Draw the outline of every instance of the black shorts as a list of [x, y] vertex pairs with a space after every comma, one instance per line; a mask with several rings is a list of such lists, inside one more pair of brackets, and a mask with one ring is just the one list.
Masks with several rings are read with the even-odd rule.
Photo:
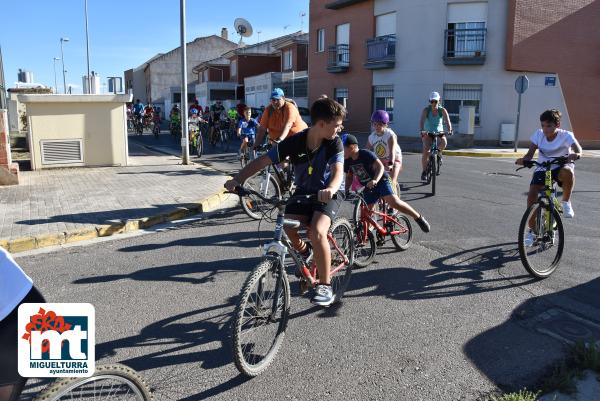
[[[530, 185], [544, 185], [545, 183], [545, 171], [535, 171], [533, 174], [532, 179]], [[562, 187], [562, 182], [558, 179], [559, 171], [560, 173], [560, 168], [556, 168], [552, 170], [552, 177], [555, 182], [561, 187]]]
[[[333, 221], [337, 214], [343, 200], [343, 193], [339, 190], [335, 199], [333, 199], [326, 203], [314, 202], [291, 203], [286, 206], [285, 213], [287, 215], [289, 214], [305, 216], [309, 217], [309, 224], [315, 212], [319, 212], [329, 217]], [[298, 190], [292, 195], [307, 195], [309, 193]]]
[[44, 298], [36, 288], [32, 287], [30, 291], [14, 310], [0, 322], [0, 367], [0, 386], [18, 383], [23, 379], [18, 373], [18, 345], [17, 341], [18, 325], [18, 306], [24, 303], [38, 303], [45, 302]]

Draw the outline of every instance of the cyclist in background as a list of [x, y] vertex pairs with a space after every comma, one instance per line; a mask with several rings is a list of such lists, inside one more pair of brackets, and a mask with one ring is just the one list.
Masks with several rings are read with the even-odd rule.
[[259, 125], [258, 121], [251, 117], [251, 108], [246, 106], [242, 113], [243, 116], [238, 123], [237, 128], [237, 136], [241, 138], [242, 141], [238, 153], [238, 157], [241, 158], [241, 156], [246, 150], [249, 145], [253, 145], [255, 140], [256, 131]]
[[46, 301], [33, 284], [32, 280], [19, 266], [7, 251], [0, 247], [0, 368], [0, 401], [16, 401], [27, 380], [18, 374], [18, 308], [22, 303], [42, 303]]
[[[433, 139], [428, 136], [425, 132], [440, 132], [444, 131], [444, 123], [446, 124], [448, 132], [452, 132], [452, 125], [447, 110], [440, 105], [440, 96], [438, 92], [432, 92], [429, 97], [430, 105], [423, 109], [420, 120], [420, 128], [423, 145], [422, 154], [422, 169], [421, 180], [426, 181], [426, 172], [431, 146]], [[445, 135], [439, 137], [438, 143], [440, 162], [441, 163], [443, 151], [447, 145], [447, 139]]]
[[[562, 114], [554, 108], [543, 112], [540, 116], [541, 127], [530, 137], [531, 143], [529, 149], [525, 156], [514, 161], [518, 165], [522, 165], [533, 158], [535, 151], [538, 150], [538, 162], [542, 163], [556, 157], [564, 156], [568, 158], [569, 163], [562, 166], [558, 165], [552, 165], [552, 177], [563, 190], [562, 201], [563, 214], [567, 219], [575, 216], [570, 200], [575, 181], [574, 161], [580, 159], [582, 152], [582, 148], [572, 132], [560, 128]], [[536, 202], [539, 192], [545, 187], [545, 171], [539, 166], [533, 174], [527, 198], [528, 207]], [[525, 240], [525, 244], [533, 244], [536, 235], [530, 230]]]
[[144, 105], [145, 104], [141, 103], [140, 99], [136, 99], [136, 101], [134, 105], [133, 104], [133, 109], [134, 121], [136, 122], [140, 122], [142, 118], [142, 114], [144, 110]]
[[221, 100], [216, 100], [215, 104], [210, 107], [209, 128], [209, 137], [212, 138], [215, 130], [215, 126], [218, 126], [222, 112], [226, 110], [224, 107]]
[[281, 141], [288, 137], [305, 130], [308, 126], [302, 119], [297, 108], [292, 101], [285, 98], [283, 90], [279, 88], [275, 88], [271, 94], [270, 105], [264, 111], [260, 120], [260, 126], [258, 130], [257, 139], [254, 146], [258, 147], [262, 142], [267, 129], [270, 141]]
[[380, 198], [383, 198], [389, 206], [413, 218], [423, 232], [430, 232], [430, 225], [424, 217], [407, 203], [403, 201], [394, 193], [391, 179], [383, 164], [376, 154], [369, 150], [359, 148], [358, 141], [354, 135], [347, 134], [344, 139], [344, 172], [346, 173], [345, 188], [345, 192], [348, 193], [352, 185], [353, 177], [356, 177], [364, 188], [363, 197], [370, 210], [372, 210]]
[[[323, 306], [330, 305], [335, 299], [330, 281], [331, 253], [327, 239], [327, 233], [342, 201], [343, 173], [343, 146], [338, 134], [343, 127], [342, 122], [346, 112], [343, 106], [331, 99], [322, 99], [314, 102], [310, 110], [313, 126], [287, 138], [275, 146], [266, 154], [252, 161], [230, 180], [225, 183], [226, 188], [232, 191], [249, 177], [271, 164], [282, 163], [288, 156], [295, 169], [295, 182], [297, 186], [294, 195], [307, 194], [317, 195], [319, 203], [305, 204], [290, 203], [286, 207], [286, 217], [297, 220], [306, 225], [310, 224], [310, 235], [312, 246], [301, 239], [298, 233], [298, 228], [284, 228], [292, 245], [307, 261], [314, 257], [319, 275], [319, 282], [311, 302]], [[337, 193], [341, 194], [336, 198], [332, 197]]]
[[375, 153], [386, 169], [390, 171], [392, 183], [397, 183], [397, 179], [402, 167], [402, 157], [401, 150], [397, 142], [397, 136], [388, 126], [390, 120], [389, 115], [385, 110], [377, 110], [371, 115], [371, 120], [373, 131], [368, 137], [367, 148]]

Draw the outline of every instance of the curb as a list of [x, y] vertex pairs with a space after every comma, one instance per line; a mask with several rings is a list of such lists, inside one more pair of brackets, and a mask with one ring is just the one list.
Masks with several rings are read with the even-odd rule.
[[476, 157], [480, 157], [484, 158], [485, 157], [490, 158], [488, 157], [501, 158], [518, 158], [522, 157], [527, 153], [521, 152], [479, 152], [456, 150], [450, 150], [446, 149], [442, 152], [444, 156], [455, 156]]
[[124, 233], [132, 232], [147, 228], [159, 224], [181, 219], [203, 213], [215, 210], [228, 198], [229, 194], [225, 193], [226, 189], [222, 189], [217, 192], [203, 199], [193, 203], [178, 207], [170, 211], [156, 215], [135, 219], [121, 220], [111, 224], [98, 225], [90, 227], [66, 232], [42, 234], [35, 236], [18, 238], [10, 240], [0, 239], [0, 246], [12, 253], [17, 253], [47, 247], [60, 245], [114, 235]]

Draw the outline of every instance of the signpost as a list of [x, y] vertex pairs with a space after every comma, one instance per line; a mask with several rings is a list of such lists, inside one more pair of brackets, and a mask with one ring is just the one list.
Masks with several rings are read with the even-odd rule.
[[519, 133], [519, 128], [521, 105], [521, 95], [528, 89], [529, 83], [527, 76], [521, 75], [516, 79], [515, 84], [515, 89], [518, 94], [518, 106], [517, 115], [514, 144], [514, 152], [517, 152], [517, 148]]

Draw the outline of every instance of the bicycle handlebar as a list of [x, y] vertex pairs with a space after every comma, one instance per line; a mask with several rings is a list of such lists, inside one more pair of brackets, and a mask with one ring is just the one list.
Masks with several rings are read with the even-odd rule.
[[[261, 194], [251, 189], [242, 187], [243, 186], [237, 186], [234, 191], [227, 191], [227, 193], [231, 193], [240, 196], [245, 196], [252, 195], [256, 196], [261, 199], [261, 200], [274, 206], [281, 206], [296, 202], [297, 203], [310, 203], [318, 201], [317, 194], [294, 195], [287, 199], [280, 199], [275, 197], [271, 198], [266, 198]], [[333, 193], [332, 199], [337, 199], [337, 193]]]
[[568, 157], [563, 156], [555, 157], [547, 161], [541, 163], [534, 160], [523, 160], [523, 166], [515, 170], [518, 171], [524, 168], [531, 168], [535, 166], [541, 167], [547, 169], [548, 169], [554, 164], [562, 166], [563, 165], [569, 163]]
[[436, 137], [434, 136], [440, 137], [445, 135], [449, 136], [453, 135], [453, 131], [441, 131], [437, 132], [427, 131], [420, 131], [425, 134], [426, 134], [431, 137]]

